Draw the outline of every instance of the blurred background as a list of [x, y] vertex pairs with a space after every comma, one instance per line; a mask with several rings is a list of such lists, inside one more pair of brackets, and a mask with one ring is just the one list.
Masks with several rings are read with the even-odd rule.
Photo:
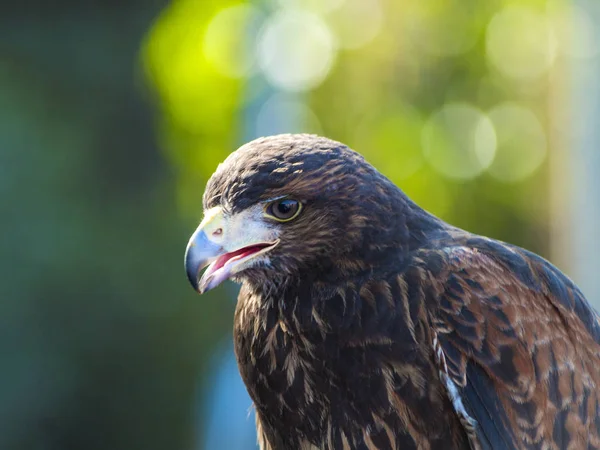
[[200, 298], [189, 287], [183, 271], [183, 248], [200, 218], [203, 187], [220, 160], [248, 139], [283, 132], [313, 132], [337, 139], [359, 151], [422, 206], [457, 226], [517, 244], [544, 255], [575, 279], [595, 307], [600, 307], [600, 20], [598, 0], [262, 0], [106, 0], [5, 1], [0, 8], [0, 400], [0, 450], [108, 449], [115, 450], [256, 449], [252, 411], [231, 352], [231, 332], [237, 287], [230, 283]]

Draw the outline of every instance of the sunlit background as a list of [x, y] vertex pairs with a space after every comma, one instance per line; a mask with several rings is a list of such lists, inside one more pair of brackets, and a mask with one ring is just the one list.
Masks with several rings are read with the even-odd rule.
[[184, 245], [201, 216], [201, 197], [205, 183], [220, 161], [241, 144], [256, 137], [283, 132], [314, 132], [342, 141], [360, 152], [422, 206], [455, 225], [526, 247], [545, 256], [574, 278], [592, 303], [600, 307], [600, 4], [597, 0], [315, 0], [213, 1], [201, 0], [58, 1], [13, 3], [0, 11], [0, 243], [2, 251], [0, 299], [0, 450], [256, 449], [251, 403], [239, 378], [230, 343], [236, 287], [230, 283], [200, 298], [188, 286], [183, 269]]

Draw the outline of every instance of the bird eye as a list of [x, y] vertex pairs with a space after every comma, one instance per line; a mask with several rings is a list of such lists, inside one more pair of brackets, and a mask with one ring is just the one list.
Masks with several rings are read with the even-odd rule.
[[277, 221], [284, 222], [290, 221], [296, 217], [302, 209], [302, 205], [299, 201], [291, 199], [280, 199], [268, 205], [266, 209], [266, 214]]

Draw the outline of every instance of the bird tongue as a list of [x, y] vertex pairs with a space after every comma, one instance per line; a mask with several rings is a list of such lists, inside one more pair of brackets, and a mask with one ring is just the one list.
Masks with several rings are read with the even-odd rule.
[[203, 275], [200, 282], [200, 292], [202, 293], [215, 287], [220, 284], [231, 276], [232, 263], [259, 251], [264, 248], [269, 246], [269, 244], [265, 244], [263, 245], [256, 245], [245, 247], [235, 251], [221, 255], [214, 263], [209, 266]]
[[215, 265], [213, 271], [220, 269], [229, 263], [235, 260], [241, 259], [264, 248], [264, 246], [256, 245], [242, 248], [233, 252], [227, 253], [221, 256], [216, 260]]

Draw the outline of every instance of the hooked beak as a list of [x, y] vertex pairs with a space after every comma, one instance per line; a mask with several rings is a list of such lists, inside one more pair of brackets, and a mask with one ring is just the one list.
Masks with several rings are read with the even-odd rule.
[[[262, 223], [253, 222], [239, 226], [229, 226], [232, 219], [225, 220], [221, 211], [213, 212], [209, 211], [205, 220], [200, 225], [190, 239], [185, 252], [185, 266], [188, 279], [194, 289], [201, 294], [214, 288], [235, 274], [248, 267], [251, 260], [269, 251], [279, 243], [278, 239], [273, 240], [272, 236], [263, 236], [269, 233], [267, 229], [262, 228]], [[261, 239], [261, 235], [265, 238], [270, 237], [270, 241]], [[244, 229], [242, 234], [235, 231]], [[200, 272], [207, 267], [201, 277]]]

